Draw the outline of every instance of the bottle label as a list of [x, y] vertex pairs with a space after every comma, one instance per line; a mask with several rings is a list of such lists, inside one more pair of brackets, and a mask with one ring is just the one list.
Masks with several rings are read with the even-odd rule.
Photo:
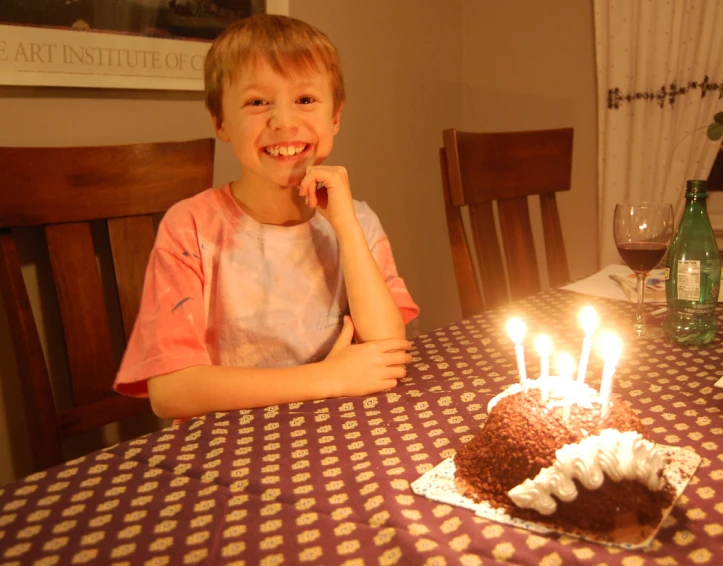
[[700, 298], [700, 278], [701, 270], [700, 261], [696, 260], [684, 260], [678, 262], [677, 299], [684, 300], [698, 301]]

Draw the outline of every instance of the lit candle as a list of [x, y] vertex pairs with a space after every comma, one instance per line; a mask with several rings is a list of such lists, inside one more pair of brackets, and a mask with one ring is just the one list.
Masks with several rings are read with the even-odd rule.
[[524, 352], [522, 342], [526, 333], [526, 325], [520, 318], [514, 317], [507, 322], [507, 330], [508, 334], [514, 343], [518, 367], [518, 371], [520, 378], [520, 382], [524, 389], [527, 389], [527, 381], [525, 364], [524, 359]]
[[[574, 374], [575, 365], [572, 356], [566, 353], [560, 353], [557, 359], [557, 368], [560, 378], [564, 380], [571, 381]], [[563, 403], [563, 420], [567, 420], [570, 415], [571, 406], [572, 402], [571, 387], [563, 383], [562, 387], [563, 391], [568, 391], [564, 396]]]
[[600, 388], [601, 414], [604, 418], [608, 410], [613, 386], [613, 377], [622, 352], [622, 343], [619, 337], [611, 332], [607, 332], [600, 337], [600, 348], [603, 355], [604, 362]]
[[580, 322], [584, 332], [584, 336], [581, 355], [578, 369], [577, 382], [584, 383], [592, 342], [592, 336], [598, 326], [599, 320], [596, 312], [592, 307], [586, 306], [581, 311], [579, 316]]
[[542, 402], [547, 402], [549, 390], [544, 381], [549, 377], [549, 359], [552, 349], [552, 340], [546, 335], [539, 335], [536, 339], [535, 346], [540, 358], [540, 371], [541, 385], [540, 390]]

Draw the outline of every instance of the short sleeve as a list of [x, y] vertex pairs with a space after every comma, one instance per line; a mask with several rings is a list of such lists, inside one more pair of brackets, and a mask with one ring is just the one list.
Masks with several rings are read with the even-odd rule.
[[405, 324], [413, 320], [418, 316], [420, 309], [413, 300], [406, 287], [404, 280], [398, 275], [392, 252], [391, 245], [388, 238], [384, 237], [376, 242], [372, 250], [372, 254], [391, 293], [394, 301], [401, 313]]
[[206, 322], [202, 281], [203, 275], [195, 230], [189, 217], [179, 219], [171, 233], [166, 216], [159, 229], [158, 236], [148, 264], [139, 312], [113, 387], [121, 394], [144, 397], [148, 396], [147, 382], [149, 378], [196, 365], [210, 365], [211, 361], [205, 345]]

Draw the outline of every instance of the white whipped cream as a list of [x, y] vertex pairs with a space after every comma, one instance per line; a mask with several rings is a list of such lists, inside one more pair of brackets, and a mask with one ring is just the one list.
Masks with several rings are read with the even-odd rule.
[[652, 491], [659, 491], [665, 485], [660, 472], [667, 462], [666, 456], [657, 445], [644, 439], [639, 433], [632, 431], [623, 432], [613, 429], [605, 429], [597, 436], [588, 437], [576, 444], [568, 444], [556, 451], [556, 459], [551, 466], [541, 470], [534, 479], [527, 479], [507, 493], [516, 505], [523, 508], [531, 508], [546, 516], [555, 512], [557, 505], [553, 495], [563, 501], [573, 501], [578, 495], [573, 479], [578, 479], [587, 489], [597, 489], [603, 484], [605, 474], [614, 481], [626, 479], [640, 481]]

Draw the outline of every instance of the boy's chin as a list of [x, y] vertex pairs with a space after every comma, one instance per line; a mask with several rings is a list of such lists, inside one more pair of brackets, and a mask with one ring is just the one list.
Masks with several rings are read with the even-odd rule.
[[297, 176], [289, 177], [284, 180], [280, 180], [277, 184], [280, 188], [285, 189], [289, 189], [293, 188], [298, 187], [303, 179], [303, 175], [301, 176]]
[[286, 176], [282, 179], [279, 179], [279, 184], [281, 187], [288, 188], [297, 187], [301, 182], [305, 176], [305, 168], [301, 171], [295, 171]]

